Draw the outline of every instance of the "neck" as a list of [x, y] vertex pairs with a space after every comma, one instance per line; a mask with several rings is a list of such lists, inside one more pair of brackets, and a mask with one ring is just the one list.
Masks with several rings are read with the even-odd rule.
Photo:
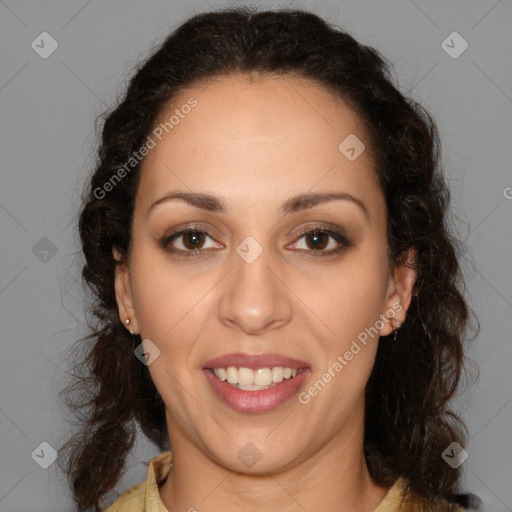
[[173, 450], [173, 466], [167, 479], [160, 489], [161, 499], [169, 512], [190, 511], [226, 512], [235, 508], [240, 512], [256, 512], [277, 509], [283, 512], [302, 510], [353, 512], [373, 512], [389, 490], [374, 483], [370, 476], [363, 453], [362, 429], [352, 429], [351, 435], [338, 436], [304, 459], [288, 465], [286, 469], [269, 474], [249, 474], [232, 471], [218, 463], [183, 436], [171, 436], [171, 446], [176, 446]]

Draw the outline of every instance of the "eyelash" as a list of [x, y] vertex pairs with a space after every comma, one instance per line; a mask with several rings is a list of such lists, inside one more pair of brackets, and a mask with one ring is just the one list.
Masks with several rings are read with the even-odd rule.
[[[328, 251], [322, 250], [301, 250], [309, 255], [324, 257], [334, 255], [351, 246], [350, 241], [342, 234], [338, 232], [326, 229], [321, 226], [313, 226], [301, 231], [297, 241], [306, 236], [314, 233], [326, 235], [339, 243], [340, 247]], [[192, 233], [197, 234], [203, 234], [209, 236], [208, 232], [198, 227], [191, 226], [183, 230], [164, 237], [161, 241], [161, 244], [166, 251], [178, 257], [188, 258], [201, 256], [206, 249], [199, 249], [189, 250], [175, 249], [169, 246], [172, 240], [181, 236]]]

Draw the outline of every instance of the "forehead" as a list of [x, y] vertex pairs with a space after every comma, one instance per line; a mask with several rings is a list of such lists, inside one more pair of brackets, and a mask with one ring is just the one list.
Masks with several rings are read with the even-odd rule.
[[[312, 190], [341, 189], [349, 193], [379, 193], [374, 173], [374, 165], [369, 149], [370, 143], [362, 122], [355, 112], [339, 97], [315, 82], [306, 79], [283, 75], [256, 78], [240, 74], [213, 80], [184, 90], [161, 112], [155, 129], [160, 129], [160, 139], [153, 137], [156, 143], [144, 160], [138, 194], [145, 203], [149, 203], [170, 190], [207, 191], [226, 197], [228, 202], [253, 197], [268, 202]], [[355, 160], [351, 160], [343, 153], [345, 140], [366, 145], [366, 149]]]

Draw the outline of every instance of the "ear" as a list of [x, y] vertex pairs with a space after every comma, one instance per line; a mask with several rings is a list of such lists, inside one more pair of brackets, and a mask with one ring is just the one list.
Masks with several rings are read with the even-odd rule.
[[412, 298], [412, 290], [417, 278], [417, 272], [413, 268], [417, 258], [417, 253], [415, 249], [411, 248], [405, 253], [405, 257], [403, 263], [395, 267], [390, 277], [385, 308], [382, 314], [381, 318], [387, 317], [390, 320], [382, 323], [385, 323], [380, 331], [381, 336], [386, 336], [392, 333], [395, 329], [397, 323], [403, 324], [406, 318], [406, 314]]
[[[115, 246], [113, 252], [114, 259], [119, 262], [116, 266], [115, 273], [115, 287], [116, 299], [118, 307], [119, 317], [122, 323], [131, 334], [139, 334], [140, 332], [134, 309], [132, 293], [130, 271], [127, 262], [123, 260], [122, 255]], [[126, 324], [127, 318], [131, 321], [127, 324]]]

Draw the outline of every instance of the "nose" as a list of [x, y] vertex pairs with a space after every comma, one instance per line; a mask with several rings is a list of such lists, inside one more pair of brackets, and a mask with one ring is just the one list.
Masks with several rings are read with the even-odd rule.
[[276, 261], [272, 261], [270, 251], [265, 250], [253, 261], [244, 258], [233, 252], [234, 267], [223, 282], [223, 288], [221, 298], [219, 302], [219, 315], [221, 322], [231, 328], [236, 328], [248, 334], [259, 334], [283, 326], [290, 321], [292, 313], [291, 292], [284, 275]]

